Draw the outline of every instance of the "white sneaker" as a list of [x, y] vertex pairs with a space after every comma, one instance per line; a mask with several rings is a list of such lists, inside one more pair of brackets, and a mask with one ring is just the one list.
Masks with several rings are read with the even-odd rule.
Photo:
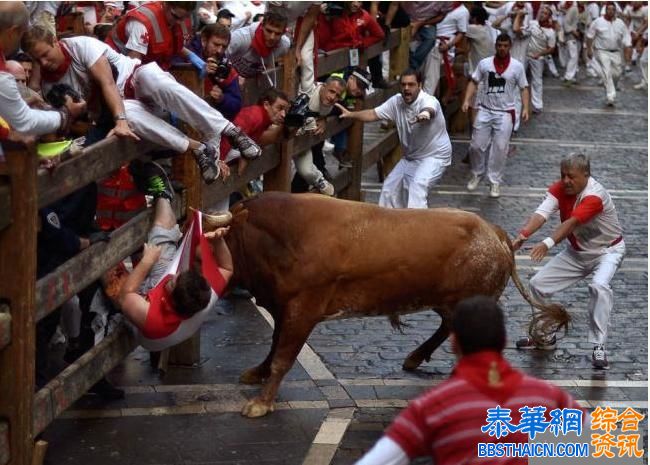
[[321, 194], [329, 196], [334, 196], [335, 190], [333, 185], [323, 177], [316, 183], [316, 187]]
[[472, 174], [472, 176], [470, 180], [467, 185], [467, 190], [470, 191], [475, 191], [477, 188], [482, 178], [474, 174]]
[[496, 198], [500, 197], [500, 187], [498, 183], [492, 183], [490, 187], [489, 197], [492, 198]]
[[641, 82], [637, 84], [632, 87], [635, 87], [633, 88], [638, 90], [647, 89], [647, 84], [645, 82]]

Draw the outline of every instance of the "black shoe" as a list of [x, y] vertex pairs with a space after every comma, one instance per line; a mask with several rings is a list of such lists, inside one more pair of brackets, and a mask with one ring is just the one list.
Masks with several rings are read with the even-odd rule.
[[203, 144], [201, 148], [192, 151], [194, 157], [198, 166], [199, 166], [202, 176], [206, 184], [212, 184], [220, 175], [220, 170], [216, 160], [216, 149], [211, 145]]
[[150, 195], [156, 198], [166, 198], [171, 201], [174, 199], [174, 191], [170, 180], [164, 169], [158, 164], [154, 162], [148, 162], [144, 163], [140, 160], [135, 159], [129, 165], [128, 171], [132, 175], [135, 184], [138, 190], [146, 195]]
[[605, 349], [603, 345], [598, 345], [594, 347], [592, 355], [592, 364], [595, 369], [607, 370], [609, 369], [609, 365]]
[[124, 391], [115, 387], [104, 377], [94, 385], [90, 388], [88, 392], [98, 395], [105, 400], [117, 400], [124, 399], [125, 395]]
[[224, 134], [230, 138], [232, 146], [238, 150], [245, 159], [253, 159], [258, 157], [261, 155], [262, 151], [258, 145], [247, 135], [239, 128], [233, 125], [232, 127], [224, 131]]

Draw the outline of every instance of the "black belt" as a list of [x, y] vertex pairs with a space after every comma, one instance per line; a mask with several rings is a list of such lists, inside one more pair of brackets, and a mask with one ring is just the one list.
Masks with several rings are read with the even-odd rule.
[[604, 49], [598, 49], [598, 48], [595, 50], [605, 51], [613, 53], [619, 52], [619, 50], [615, 49], [614, 50]]

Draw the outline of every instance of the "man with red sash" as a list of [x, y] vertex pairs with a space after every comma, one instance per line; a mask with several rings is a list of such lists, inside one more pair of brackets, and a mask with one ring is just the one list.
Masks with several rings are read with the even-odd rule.
[[453, 64], [455, 53], [455, 47], [462, 39], [466, 33], [468, 28], [470, 14], [468, 9], [464, 6], [462, 2], [453, 2], [451, 10], [446, 13], [444, 17], [436, 26], [436, 32], [437, 38], [435, 46], [432, 48], [424, 64], [423, 71], [424, 81], [423, 90], [430, 95], [435, 95], [440, 78], [440, 71], [441, 65], [444, 65], [444, 69], [447, 85], [447, 95], [451, 95], [455, 86], [455, 76], [453, 72]]
[[[569, 394], [553, 384], [527, 375], [513, 368], [502, 355], [506, 340], [506, 334], [503, 311], [491, 297], [477, 296], [460, 302], [454, 310], [450, 339], [452, 349], [459, 359], [449, 379], [433, 388], [409, 403], [408, 407], [398, 415], [377, 443], [356, 465], [407, 465], [417, 457], [431, 457], [436, 465], [492, 463], [506, 463], [516, 465], [527, 465], [528, 457], [505, 457], [492, 460], [478, 457], [478, 444], [485, 443], [493, 447], [496, 443], [526, 444], [530, 436], [521, 431], [511, 431], [522, 422], [524, 413], [543, 408], [546, 421], [552, 420], [551, 411], [559, 408], [563, 418], [573, 418], [572, 426], [582, 431], [585, 413]], [[489, 432], [488, 411], [498, 406], [503, 414], [508, 413], [508, 434], [500, 437]]]
[[[533, 261], [539, 262], [553, 246], [566, 238], [568, 243], [565, 249], [550, 260], [530, 281], [530, 291], [539, 300], [543, 300], [581, 280], [593, 273], [592, 281], [589, 285], [589, 296], [588, 310], [590, 319], [589, 340], [593, 345], [592, 364], [595, 369], [609, 369], [605, 347], [611, 311], [613, 307], [613, 292], [610, 284], [625, 255], [625, 244], [614, 204], [608, 191], [590, 175], [590, 161], [584, 154], [571, 154], [561, 161], [561, 179], [549, 187], [546, 197], [512, 243], [516, 251], [534, 233], [543, 226], [552, 214], [559, 211], [561, 223], [550, 236], [534, 246], [530, 254]], [[519, 349], [533, 348], [554, 349], [556, 340], [555, 334], [547, 334], [543, 343], [533, 341], [532, 337], [525, 337], [516, 342]]]
[[163, 170], [152, 163], [146, 163], [136, 178], [138, 185], [144, 179], [150, 187], [152, 178], [156, 178], [165, 187], [153, 192], [147, 189], [155, 198], [155, 213], [153, 226], [149, 233], [143, 256], [141, 260], [122, 284], [119, 295], [119, 304], [123, 313], [140, 331], [140, 342], [147, 350], [160, 351], [186, 340], [196, 332], [207, 317], [210, 309], [224, 290], [233, 273], [232, 257], [223, 238], [228, 231], [228, 226], [203, 234], [201, 223], [201, 212], [195, 212], [182, 244], [177, 246], [182, 237], [171, 205], [173, 190], [166, 179]]
[[10, 56], [18, 50], [22, 36], [27, 31], [29, 15], [27, 10], [22, 2], [0, 2], [0, 24], [9, 25], [0, 28], [0, 117], [6, 122], [3, 126], [8, 138], [9, 129], [19, 133], [35, 135], [47, 134], [58, 130], [66, 131], [73, 119], [77, 117], [85, 111], [85, 102], [74, 103], [70, 100], [60, 111], [44, 111], [32, 109], [26, 104], [20, 94], [14, 76], [7, 71], [5, 63], [5, 53]]
[[529, 113], [529, 96], [528, 85], [523, 64], [509, 55], [512, 40], [508, 34], [502, 33], [497, 38], [495, 43], [496, 55], [480, 61], [467, 85], [462, 111], [467, 112], [478, 87], [481, 83], [483, 91], [478, 95], [479, 109], [473, 125], [472, 137], [470, 145], [470, 161], [472, 176], [467, 185], [469, 191], [476, 190], [486, 172], [491, 185], [489, 194], [490, 198], [498, 198], [500, 194], [500, 185], [503, 180], [510, 140], [515, 122], [516, 99], [520, 92], [523, 104], [522, 121], [528, 121]]

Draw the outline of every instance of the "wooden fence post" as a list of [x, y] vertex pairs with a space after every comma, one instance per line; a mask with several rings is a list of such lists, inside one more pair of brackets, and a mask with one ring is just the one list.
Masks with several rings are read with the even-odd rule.
[[[199, 209], [203, 208], [203, 189], [204, 181], [192, 153], [189, 149], [183, 154], [174, 157], [172, 163], [173, 178], [181, 181], [186, 188], [184, 207], [188, 209], [192, 207]], [[200, 331], [197, 331], [191, 338], [176, 346], [171, 348], [168, 357], [169, 363], [175, 365], [194, 366], [200, 362]], [[172, 69], [172, 73], [178, 82], [186, 87], [203, 99], [203, 84], [194, 66], [183, 66]], [[195, 139], [200, 139], [198, 132], [188, 125], [183, 124], [183, 132]], [[185, 210], [186, 216], [190, 210]], [[167, 354], [163, 357], [167, 360]]]
[[[6, 151], [7, 171], [9, 177], [11, 201], [11, 224], [0, 232], [0, 297], [8, 303], [11, 315], [10, 342], [0, 353], [0, 418], [8, 422], [8, 465], [30, 465], [33, 451], [32, 420], [35, 374], [35, 334], [34, 325], [36, 270], [37, 202], [36, 176], [37, 162], [35, 153], [23, 149]], [[7, 457], [4, 451], [0, 451], [0, 458]]]
[[[291, 166], [294, 144], [293, 139], [283, 141], [280, 145], [281, 159], [279, 164], [264, 175], [264, 191], [276, 191], [291, 192]], [[283, 69], [281, 90], [286, 93], [291, 100], [296, 96], [296, 74], [295, 57], [292, 48], [282, 59], [282, 65]]]

